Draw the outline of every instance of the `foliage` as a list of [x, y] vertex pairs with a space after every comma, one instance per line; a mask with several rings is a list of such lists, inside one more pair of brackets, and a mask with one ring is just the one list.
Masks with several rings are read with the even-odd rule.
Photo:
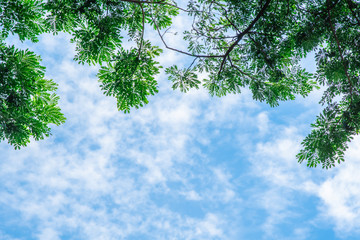
[[128, 51], [122, 50], [117, 53], [109, 64], [101, 68], [98, 75], [102, 90], [104, 90], [105, 95], [109, 96], [113, 96], [117, 98], [117, 103], [118, 109], [123, 111], [126, 113], [130, 112], [130, 108], [133, 107], [138, 108], [138, 107], [148, 103], [147, 96], [149, 95], [153, 95], [158, 92], [157, 85], [154, 76], [159, 73], [159, 66], [157, 66], [158, 62], [154, 61], [154, 56], [159, 56], [162, 50], [155, 46], [151, 46], [149, 42], [145, 42], [140, 51], [133, 48]]
[[195, 88], [199, 89], [199, 84], [201, 83], [198, 79], [197, 75], [194, 70], [189, 68], [184, 70], [180, 69], [175, 65], [166, 69], [166, 74], [169, 74], [169, 80], [173, 81], [173, 83], [174, 83], [172, 87], [174, 90], [178, 88], [181, 90], [179, 91], [185, 92], [189, 91], [190, 88]]
[[[128, 113], [132, 107], [138, 108], [148, 103], [148, 96], [158, 92], [155, 77], [161, 67], [155, 59], [161, 53], [160, 49], [144, 38], [145, 28], [152, 29], [156, 32], [166, 48], [191, 57], [193, 61], [184, 70], [175, 65], [165, 69], [175, 89], [186, 92], [201, 85], [208, 90], [211, 95], [222, 96], [231, 93], [240, 93], [243, 88], [250, 89], [255, 100], [267, 102], [271, 106], [277, 106], [280, 101], [292, 100], [299, 95], [305, 97], [315, 88], [322, 86], [326, 89], [320, 102], [325, 108], [312, 126], [314, 130], [302, 141], [303, 148], [297, 156], [300, 162], [307, 161], [308, 167], [315, 167], [321, 164], [325, 168], [332, 167], [344, 160], [344, 153], [349, 142], [360, 130], [360, 98], [359, 94], [360, 60], [360, 2], [353, 0], [319, 0], [315, 1], [285, 0], [189, 0], [186, 8], [180, 8], [174, 0], [46, 0], [0, 0], [1, 18], [0, 17], [1, 43], [11, 34], [17, 34], [21, 40], [28, 39], [36, 42], [39, 34], [46, 32], [56, 33], [63, 31], [72, 35], [72, 41], [76, 46], [77, 53], [74, 59], [82, 64], [100, 64], [98, 77], [105, 95], [114, 96], [118, 102], [118, 109]], [[19, 134], [8, 129], [8, 133], [1, 137], [18, 147], [26, 144], [30, 135], [36, 139], [49, 133], [48, 123], [60, 124], [64, 119], [56, 106], [57, 97], [49, 93], [56, 88], [44, 79], [37, 61], [29, 60], [28, 71], [34, 76], [25, 79], [23, 74], [7, 78], [1, 84], [0, 95], [3, 106], [0, 118], [2, 126], [10, 119], [29, 132], [21, 138], [10, 138]], [[166, 36], [172, 20], [180, 11], [187, 13], [194, 23], [184, 33], [184, 39], [188, 45], [187, 51], [167, 45]], [[8, 104], [9, 90], [15, 91], [19, 99], [25, 99], [23, 105], [32, 117], [42, 123], [42, 131], [32, 131], [25, 120], [20, 120], [21, 116], [28, 116], [23, 112], [19, 111], [16, 119], [5, 114]], [[42, 114], [48, 118], [42, 118], [30, 103], [39, 93], [34, 90], [20, 90], [28, 79], [33, 79], [29, 86], [37, 81], [42, 93], [53, 97], [50, 105], [57, 111], [56, 115], [52, 115], [52, 110]], [[1, 73], [8, 70], [20, 60], [15, 53], [28, 56], [32, 59], [36, 58], [32, 52], [18, 50], [2, 43]], [[308, 73], [299, 64], [300, 59], [315, 50], [317, 69], [316, 73]], [[135, 47], [124, 49], [122, 41], [126, 37], [135, 43]], [[198, 79], [198, 73], [206, 72], [207, 79]], [[50, 116], [57, 116], [57, 120]]]
[[13, 46], [9, 47], [2, 44], [0, 47], [0, 111], [0, 140], [8, 139], [8, 142], [13, 145], [17, 149], [25, 145], [29, 142], [30, 135], [36, 140], [42, 139], [50, 134], [50, 129], [46, 124], [51, 123], [58, 125], [66, 121], [57, 104], [59, 97], [54, 94], [48, 93], [56, 90], [56, 84], [52, 81], [44, 78], [44, 67], [40, 66], [39, 61], [39, 57], [27, 50], [18, 50]]

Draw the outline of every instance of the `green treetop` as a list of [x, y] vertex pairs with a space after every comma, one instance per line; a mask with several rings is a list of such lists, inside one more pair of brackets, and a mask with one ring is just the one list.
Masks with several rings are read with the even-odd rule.
[[[325, 108], [312, 125], [313, 130], [302, 142], [303, 148], [297, 156], [300, 163], [306, 160], [309, 167], [321, 166], [327, 169], [344, 160], [344, 153], [349, 142], [360, 130], [360, 54], [360, 1], [351, 0], [190, 0], [186, 8], [181, 8], [172, 0], [0, 0], [0, 131], [0, 140], [6, 140], [17, 148], [27, 144], [31, 136], [38, 140], [50, 134], [49, 123], [62, 124], [65, 119], [57, 105], [58, 97], [52, 93], [57, 87], [53, 81], [44, 79], [44, 68], [39, 65], [40, 58], [28, 50], [19, 50], [3, 42], [11, 34], [17, 34], [21, 40], [29, 39], [34, 42], [41, 33], [50, 32], [55, 34], [61, 31], [71, 34], [77, 52], [74, 59], [83, 64], [101, 64], [98, 77], [105, 95], [114, 96], [117, 100], [118, 109], [127, 113], [133, 107], [138, 108], [148, 103], [148, 96], [158, 92], [155, 75], [159, 73], [160, 63], [154, 60], [163, 51], [144, 37], [145, 28], [156, 32], [166, 48], [194, 58], [184, 70], [175, 65], [165, 69], [174, 88], [184, 92], [202, 85], [212, 95], [223, 96], [229, 93], [240, 93], [243, 88], [249, 88], [255, 100], [264, 101], [271, 106], [277, 106], [279, 101], [294, 100], [296, 95], [306, 96], [315, 88], [323, 85], [326, 89], [320, 102]], [[167, 44], [164, 36], [171, 25], [171, 19], [181, 11], [186, 12], [193, 21], [192, 26], [184, 32], [184, 40], [188, 45], [188, 49], [178, 49]], [[299, 64], [300, 59], [315, 50], [317, 69], [315, 74], [308, 73]], [[122, 37], [127, 37], [137, 46], [126, 50], [122, 46]], [[207, 72], [207, 79], [199, 79], [197, 73]]]

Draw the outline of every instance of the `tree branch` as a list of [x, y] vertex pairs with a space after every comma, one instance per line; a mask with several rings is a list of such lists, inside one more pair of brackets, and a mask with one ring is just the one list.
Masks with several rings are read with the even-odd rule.
[[329, 8], [328, 13], [329, 21], [331, 29], [335, 39], [338, 49], [340, 55], [344, 68], [345, 74], [347, 78], [350, 88], [350, 94], [352, 97], [352, 90], [353, 88], [352, 83], [350, 77], [348, 73], [347, 67], [345, 63], [341, 48], [340, 43], [337, 37], [335, 28], [332, 22], [331, 17], [330, 10]]
[[267, 8], [272, 0], [267, 0], [265, 4], [255, 18], [244, 31], [237, 35], [237, 39], [229, 48], [224, 55], [218, 74], [219, 76], [221, 72], [226, 61], [226, 60], [231, 52], [234, 48], [241, 40], [253, 27], [256, 23], [264, 14]]

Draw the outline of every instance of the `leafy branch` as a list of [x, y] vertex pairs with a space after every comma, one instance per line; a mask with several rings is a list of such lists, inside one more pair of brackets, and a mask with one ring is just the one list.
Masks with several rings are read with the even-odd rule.
[[241, 40], [253, 27], [256, 23], [264, 14], [267, 8], [272, 0], [267, 0], [266, 2], [257, 15], [252, 21], [246, 29], [239, 34], [238, 33], [236, 41], [228, 48], [228, 49], [225, 53], [219, 69], [218, 74], [220, 75], [226, 60], [231, 52], [235, 47]]

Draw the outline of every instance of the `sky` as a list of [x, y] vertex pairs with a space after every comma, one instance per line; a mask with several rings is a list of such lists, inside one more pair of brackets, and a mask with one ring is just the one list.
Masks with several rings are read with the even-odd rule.
[[[219, 98], [212, 97], [203, 89], [193, 90], [185, 94], [171, 89], [171, 85], [163, 71], [157, 77], [160, 93], [149, 98], [150, 103], [144, 107], [127, 114], [117, 111], [115, 98], [103, 96], [96, 75], [99, 66], [80, 65], [72, 60], [75, 54], [75, 46], [69, 43], [70, 37], [62, 33], [57, 36], [41, 35], [39, 44], [21, 43], [14, 39], [8, 41], [18, 46], [30, 49], [41, 56], [47, 69], [46, 76], [58, 83], [59, 104], [67, 119], [66, 123], [60, 126], [52, 126], [52, 136], [42, 141], [33, 141], [25, 148], [16, 150], [5, 142], [0, 142], [0, 239], [5, 240], [102, 240], [123, 239], [132, 240], [161, 239], [168, 240], [187, 239], [203, 240], [266, 239], [288, 240], [327, 239], [360, 239], [360, 137], [355, 137], [346, 153], [345, 162], [328, 171], [320, 168], [311, 169], [297, 162], [295, 156], [301, 148], [301, 141], [311, 130], [310, 125], [321, 110], [318, 103], [322, 91], [315, 91], [306, 99], [299, 97], [294, 101], [281, 103], [279, 107], [273, 108], [253, 100], [250, 92], [244, 88], [241, 94]], [[164, 66], [189, 64], [189, 59], [170, 51], [166, 51], [158, 59]], [[181, 31], [187, 20], [180, 17], [175, 19], [173, 29]], [[314, 63], [311, 55], [301, 63], [310, 71], [314, 71]], [[187, 47], [175, 37], [167, 37], [169, 45]], [[146, 37], [163, 47], [154, 33], [147, 32]]]

